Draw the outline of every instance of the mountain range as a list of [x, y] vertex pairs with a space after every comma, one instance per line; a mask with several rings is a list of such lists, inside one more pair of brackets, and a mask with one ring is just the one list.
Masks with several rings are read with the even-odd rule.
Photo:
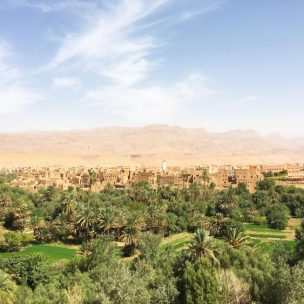
[[[225, 132], [209, 132], [201, 128], [185, 128], [177, 126], [159, 125], [150, 125], [143, 127], [109, 127], [86, 130], [26, 132], [18, 133], [0, 133], [0, 155], [4, 165], [13, 165], [13, 160], [9, 161], [14, 154], [16, 158], [24, 158], [24, 163], [28, 164], [28, 159], [37, 157], [37, 165], [46, 163], [50, 164], [60, 162], [60, 158], [65, 159], [70, 159], [71, 163], [84, 164], [90, 163], [114, 165], [130, 163], [141, 164], [158, 164], [163, 159], [173, 160], [175, 164], [181, 163], [194, 164], [201, 162], [218, 162], [222, 163], [233, 162], [243, 163], [250, 162], [281, 162], [302, 161], [304, 154], [304, 137], [288, 138], [275, 134], [263, 136], [252, 130], [236, 130]], [[41, 157], [48, 161], [41, 163]], [[35, 164], [34, 158], [30, 163]]]

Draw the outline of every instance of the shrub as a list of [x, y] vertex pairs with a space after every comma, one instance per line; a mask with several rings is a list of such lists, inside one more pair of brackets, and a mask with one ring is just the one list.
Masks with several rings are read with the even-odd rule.
[[4, 225], [5, 227], [9, 229], [13, 228], [14, 218], [14, 214], [11, 210], [9, 211], [5, 214]]
[[14, 256], [8, 259], [5, 266], [16, 282], [18, 284], [27, 284], [30, 288], [35, 289], [37, 285], [41, 283], [43, 284], [47, 283], [50, 278], [54, 275], [51, 270], [47, 263], [46, 257], [40, 254], [35, 254], [28, 256]]
[[229, 219], [231, 220], [226, 221], [223, 225], [219, 232], [219, 235], [217, 236], [225, 238], [229, 233], [230, 230], [235, 228], [238, 230], [236, 231], [243, 232], [245, 230], [244, 226], [241, 222], [233, 220]]
[[252, 219], [252, 223], [256, 225], [265, 225], [266, 223], [266, 219], [264, 217], [260, 216], [254, 216]]
[[267, 223], [270, 228], [276, 229], [283, 230], [287, 227], [289, 215], [289, 210], [285, 205], [281, 204], [276, 204], [269, 207], [269, 208], [266, 215]]
[[21, 233], [15, 232], [8, 232], [4, 234], [4, 239], [0, 241], [0, 251], [7, 251], [11, 252], [14, 251], [18, 251], [23, 247], [28, 245], [32, 240], [32, 235], [28, 234]]

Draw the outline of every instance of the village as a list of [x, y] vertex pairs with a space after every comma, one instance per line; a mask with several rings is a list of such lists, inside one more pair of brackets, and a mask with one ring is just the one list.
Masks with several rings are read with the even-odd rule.
[[10, 169], [1, 168], [1, 173], [8, 173], [13, 174], [14, 178], [10, 181], [10, 185], [14, 187], [19, 187], [34, 192], [49, 186], [54, 186], [66, 191], [69, 187], [85, 189], [89, 189], [94, 192], [98, 192], [110, 185], [116, 188], [125, 188], [135, 183], [146, 182], [154, 189], [161, 187], [169, 186], [177, 188], [187, 188], [192, 184], [214, 185], [217, 189], [221, 190], [236, 186], [241, 183], [245, 184], [250, 192], [254, 192], [257, 182], [263, 180], [265, 175], [276, 175], [278, 184], [304, 186], [304, 168], [299, 164], [263, 165], [234, 166], [230, 165], [220, 166], [214, 165], [190, 167], [184, 168], [168, 166], [167, 161], [162, 161], [159, 167], [153, 168], [123, 167], [106, 168], [98, 167], [94, 168], [78, 167], [67, 168], [59, 167], [45, 167], [37, 168], [29, 167]]

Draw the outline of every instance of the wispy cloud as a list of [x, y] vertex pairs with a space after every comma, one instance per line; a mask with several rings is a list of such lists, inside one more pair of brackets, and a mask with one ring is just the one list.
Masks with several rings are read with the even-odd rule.
[[[87, 105], [97, 107], [104, 113], [122, 117], [129, 121], [141, 121], [147, 124], [147, 115], [152, 119], [174, 115], [185, 108], [185, 103], [200, 102], [207, 96], [212, 94], [201, 74], [192, 74], [181, 81], [176, 80], [164, 86], [159, 80], [149, 85], [149, 76], [152, 70], [160, 68], [162, 59], [155, 51], [160, 48], [165, 46], [167, 42], [157, 37], [157, 31], [149, 31], [158, 26], [169, 16], [180, 16], [184, 11], [184, 7], [178, 5], [172, 0], [118, 0], [104, 1], [60, 0], [48, 1], [14, 0], [15, 5], [21, 5], [35, 9], [45, 13], [61, 10], [82, 9], [81, 27], [76, 26], [74, 31], [67, 32], [56, 41], [58, 47], [52, 59], [41, 70], [46, 75], [50, 75], [53, 87], [70, 89], [81, 86], [82, 101]], [[195, 13], [189, 11], [184, 17], [185, 21], [199, 15], [215, 9], [214, 5], [200, 10]], [[32, 94], [23, 95], [25, 103], [20, 102], [20, 106], [35, 98]], [[22, 99], [21, 93], [17, 96], [11, 96], [10, 99]], [[93, 83], [88, 85], [88, 75], [94, 79]], [[77, 73], [77, 77], [66, 77], [61, 75], [73, 75]], [[169, 7], [173, 9], [169, 13], [165, 10]], [[180, 22], [178, 17], [175, 22]]]
[[39, 96], [22, 83], [21, 78], [21, 74], [18, 68], [14, 67], [9, 63], [9, 59], [11, 56], [10, 47], [8, 43], [0, 39], [0, 114], [6, 114], [18, 111], [22, 109], [25, 105], [33, 103], [41, 99]]
[[[130, 122], [134, 121], [147, 123], [150, 117], [151, 121], [177, 114], [184, 109], [186, 104], [195, 102], [199, 103], [212, 93], [201, 74], [192, 74], [183, 81], [176, 81], [166, 86], [156, 82], [149, 85], [148, 77], [151, 71], [160, 67], [162, 59], [155, 56], [155, 50], [165, 45], [167, 41], [161, 41], [154, 35], [149, 35], [149, 29], [154, 26], [158, 26], [158, 21], [164, 18], [163, 11], [175, 2], [171, 0], [121, 0], [109, 2], [95, 13], [80, 32], [71, 32], [65, 34], [56, 54], [43, 70], [52, 72], [68, 70], [76, 70], [79, 75], [93, 72], [97, 86], [84, 91], [83, 103], [98, 108], [107, 116], [120, 117], [124, 120]], [[53, 82], [56, 86], [68, 87], [73, 84], [67, 79], [56, 78]], [[204, 13], [215, 9], [214, 4], [196, 13]]]
[[204, 7], [200, 9], [196, 10], [189, 10], [183, 11], [180, 15], [180, 21], [186, 21], [196, 17], [200, 15], [206, 14], [219, 9], [222, 7], [223, 3], [227, 1], [228, 0], [214, 0], [211, 4], [207, 5]]
[[64, 37], [63, 42], [55, 56], [45, 69], [50, 70], [55, 69], [64, 65], [68, 66], [76, 63], [78, 67], [83, 69], [92, 70], [99, 75], [110, 79], [119, 84], [130, 85], [145, 79], [148, 71], [157, 63], [148, 58], [152, 50], [158, 46], [156, 40], [152, 37], [140, 32], [141, 28], [139, 23], [172, 0], [143, 1], [141, 0], [125, 0], [116, 2], [105, 9], [99, 11], [81, 33], [69, 33]]

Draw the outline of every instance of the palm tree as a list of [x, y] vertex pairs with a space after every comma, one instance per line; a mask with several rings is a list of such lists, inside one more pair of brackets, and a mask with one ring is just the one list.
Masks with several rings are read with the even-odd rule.
[[14, 292], [16, 288], [15, 284], [14, 284], [2, 270], [0, 270], [0, 304], [13, 304], [15, 299]]
[[133, 255], [135, 251], [136, 247], [136, 244], [139, 237], [140, 232], [142, 228], [142, 215], [138, 212], [132, 212], [127, 218], [122, 237], [125, 242], [125, 254], [129, 256]]
[[7, 214], [8, 208], [12, 207], [13, 203], [11, 198], [9, 194], [7, 193], [0, 193], [0, 218], [2, 221], [5, 217], [6, 212]]
[[207, 191], [206, 187], [206, 183], [209, 182], [209, 177], [208, 172], [206, 168], [203, 168], [202, 174], [201, 177], [203, 181], [203, 188], [204, 186], [203, 193], [203, 197], [205, 201], [207, 197], [206, 196], [206, 191]]
[[23, 232], [26, 227], [27, 224], [30, 217], [29, 216], [29, 212], [28, 207], [24, 204], [21, 205], [21, 206], [13, 208], [14, 219], [13, 226], [13, 227], [21, 232]]
[[116, 232], [116, 238], [119, 242], [121, 238], [121, 232], [122, 230], [125, 226], [126, 221], [126, 217], [125, 213], [121, 211], [117, 211], [115, 214], [116, 218], [115, 228]]
[[185, 188], [185, 183], [188, 181], [189, 175], [185, 170], [182, 170], [180, 174], [180, 178], [182, 179], [183, 183], [183, 188]]
[[146, 203], [150, 200], [153, 195], [153, 190], [150, 186], [148, 182], [137, 182], [139, 183], [134, 183], [128, 190], [128, 195], [132, 200], [140, 202]]
[[249, 236], [244, 236], [241, 232], [240, 230], [235, 227], [230, 227], [227, 232], [227, 234], [226, 238], [229, 243], [232, 247], [237, 249], [245, 245], [249, 245], [251, 244]]
[[9, 194], [4, 192], [0, 194], [0, 206], [3, 207], [8, 208], [6, 207], [11, 207], [12, 205], [12, 200]]
[[68, 218], [71, 218], [74, 213], [76, 205], [76, 193], [73, 191], [65, 191], [62, 195], [62, 199], [61, 203], [63, 212], [67, 215]]
[[222, 215], [218, 213], [218, 214], [214, 215], [216, 216], [205, 218], [207, 219], [205, 224], [206, 228], [210, 231], [211, 236], [213, 236], [217, 234], [219, 232], [223, 225], [225, 221], [225, 220]]
[[201, 213], [198, 209], [194, 208], [190, 208], [187, 213], [188, 225], [188, 230], [192, 232], [194, 232], [196, 228], [201, 227], [205, 226], [204, 225], [205, 218], [203, 213]]
[[91, 237], [94, 231], [93, 230], [94, 225], [96, 220], [96, 215], [93, 209], [88, 207], [89, 208], [82, 208], [79, 215], [77, 216], [75, 226], [75, 230], [76, 234], [86, 241], [90, 240]]
[[101, 228], [104, 233], [109, 234], [112, 229], [116, 228], [117, 218], [115, 212], [110, 208], [100, 209], [98, 220], [99, 227]]
[[81, 245], [81, 246], [78, 252], [79, 255], [85, 257], [86, 259], [90, 259], [93, 254], [93, 243], [91, 242], [83, 242]]
[[150, 203], [148, 207], [147, 206], [147, 211], [145, 216], [145, 220], [148, 231], [149, 230], [154, 231], [152, 232], [157, 233], [159, 232], [165, 227], [166, 223], [166, 208], [165, 206], [161, 206], [157, 201]]
[[195, 233], [192, 241], [191, 241], [188, 249], [190, 253], [190, 256], [195, 259], [201, 259], [206, 258], [211, 260], [214, 264], [218, 264], [219, 262], [217, 258], [216, 259], [215, 254], [217, 247], [214, 241], [210, 236], [209, 231], [204, 229], [205, 228], [198, 228]]
[[217, 204], [219, 211], [225, 215], [229, 215], [229, 214], [234, 207], [238, 204], [238, 197], [235, 196], [232, 188], [227, 189], [229, 190], [223, 192], [217, 199]]
[[204, 184], [204, 188], [206, 187], [206, 183], [209, 179], [208, 172], [206, 168], [204, 168], [202, 172], [201, 178], [202, 178]]
[[87, 178], [87, 182], [90, 190], [91, 190], [93, 185], [95, 184], [97, 180], [97, 176], [96, 172], [92, 169], [89, 169], [88, 171]]
[[63, 241], [68, 239], [75, 234], [76, 230], [75, 226], [76, 226], [75, 222], [69, 222], [69, 221], [65, 213], [60, 213], [58, 216], [47, 225], [51, 235], [52, 239], [57, 240], [63, 240]]
[[44, 220], [40, 219], [39, 219], [35, 225], [33, 226], [35, 240], [37, 243], [50, 242], [52, 239], [51, 229], [50, 228]]

